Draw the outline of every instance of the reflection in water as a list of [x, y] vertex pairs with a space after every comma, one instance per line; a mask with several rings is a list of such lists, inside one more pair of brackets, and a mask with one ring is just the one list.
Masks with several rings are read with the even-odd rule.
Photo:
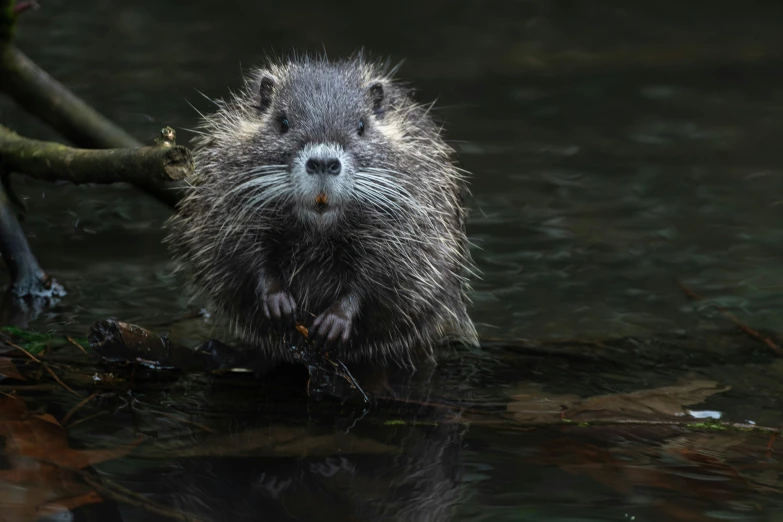
[[[326, 398], [320, 403], [296, 393], [305, 387], [306, 372], [272, 372], [261, 383], [248, 374], [182, 375], [133, 367], [92, 370], [82, 376], [96, 381], [100, 396], [70, 395], [58, 385], [44, 394], [18, 386], [20, 397], [6, 397], [0, 407], [0, 436], [6, 437], [0, 468], [0, 504], [17, 511], [30, 511], [31, 497], [9, 495], [15, 491], [46, 493], [67, 477], [67, 490], [55, 499], [89, 520], [162, 521], [186, 512], [206, 521], [277, 520], [557, 520], [610, 520], [627, 515], [642, 520], [709, 520], [710, 515], [760, 521], [765, 511], [783, 505], [776, 478], [782, 463], [774, 450], [780, 430], [753, 423], [755, 418], [774, 424], [779, 417], [780, 395], [751, 394], [740, 371], [753, 356], [754, 346], [744, 335], [705, 339], [681, 337], [606, 341], [597, 358], [545, 356], [497, 348], [478, 355], [462, 354], [430, 371], [407, 376], [362, 375], [364, 387], [382, 400], [372, 407]], [[772, 393], [775, 367], [767, 351], [754, 355], [761, 368], [756, 381]], [[696, 404], [706, 413], [718, 411], [731, 426], [716, 426], [707, 419], [681, 417]], [[22, 397], [31, 413], [45, 407], [47, 415], [20, 416], [2, 405], [20, 407]], [[753, 402], [778, 407], [771, 417], [743, 405]], [[15, 378], [7, 359], [0, 358], [0, 374]], [[721, 373], [729, 386], [700, 376]], [[69, 469], [44, 472], [50, 460]], [[62, 376], [75, 388], [78, 381], [66, 372]], [[49, 364], [73, 359], [62, 353]], [[90, 489], [94, 487], [105, 501], [99, 503]], [[98, 474], [79, 472], [90, 464]], [[579, 343], [561, 346], [567, 354]]]
[[[281, 456], [270, 458], [231, 456], [224, 458], [200, 458], [174, 461], [166, 467], [149, 469], [137, 476], [125, 477], [136, 484], [144, 483], [143, 491], [151, 494], [151, 498], [208, 520], [256, 521], [262, 512], [267, 520], [308, 520], [316, 514], [319, 520], [406, 521], [452, 521], [451, 513], [459, 497], [459, 451], [461, 427], [451, 425], [433, 428], [398, 427], [393, 430], [399, 442], [389, 446], [392, 455], [364, 455], [360, 443], [354, 452], [323, 457], [288, 458]], [[307, 452], [308, 440], [297, 441], [302, 446], [296, 450]], [[262, 437], [274, 431], [275, 427], [260, 431], [257, 436]], [[282, 456], [287, 453], [286, 448], [280, 448]]]
[[[437, 407], [439, 400], [430, 390], [438, 384], [425, 372], [412, 381], [407, 378], [382, 381], [395, 398], [370, 411], [349, 404], [341, 405], [329, 399], [324, 403], [279, 402], [273, 397], [286, 395], [268, 384], [237, 397], [237, 390], [214, 388], [200, 403], [185, 395], [171, 398], [181, 414], [162, 416], [158, 396], [145, 396], [134, 403], [135, 413], [123, 419], [137, 423], [138, 429], [156, 439], [138, 448], [127, 462], [133, 466], [130, 470], [119, 461], [103, 466], [107, 478], [144, 495], [161, 505], [175, 508], [208, 521], [251, 521], [263, 514], [265, 520], [317, 520], [396, 521], [453, 521], [453, 512], [463, 499], [461, 452], [466, 426], [459, 421], [461, 408]], [[166, 520], [165, 516], [156, 517], [139, 507], [120, 506], [127, 520]], [[282, 383], [291, 376], [270, 375], [268, 383]], [[124, 421], [116, 417], [107, 428], [115, 431]], [[186, 412], [189, 424], [182, 423]], [[243, 383], [234, 379], [233, 386]]]

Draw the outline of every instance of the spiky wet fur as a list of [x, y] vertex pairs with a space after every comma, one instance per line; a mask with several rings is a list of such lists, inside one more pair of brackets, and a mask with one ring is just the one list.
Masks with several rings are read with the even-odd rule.
[[[466, 210], [462, 198], [467, 183], [462, 171], [454, 165], [454, 153], [429, 115], [429, 108], [413, 102], [410, 89], [392, 79], [393, 70], [359, 56], [336, 62], [319, 57], [299, 57], [286, 61], [273, 61], [266, 68], [251, 70], [241, 91], [218, 103], [218, 110], [202, 119], [194, 149], [197, 167], [177, 214], [170, 220], [168, 242], [180, 270], [188, 275], [193, 289], [211, 299], [215, 311], [227, 317], [239, 338], [274, 359], [290, 359], [289, 343], [300, 335], [279, 336], [265, 318], [257, 287], [265, 265], [278, 267], [297, 305], [299, 320], [308, 324], [349, 288], [363, 297], [350, 346], [339, 352], [343, 360], [411, 364], [420, 356], [432, 358], [436, 344], [449, 339], [476, 345], [476, 331], [466, 311], [468, 279], [473, 267], [465, 231]], [[338, 141], [355, 156], [354, 191], [345, 194], [339, 217], [329, 227], [318, 227], [300, 218], [293, 206], [296, 187], [291, 175], [291, 162], [308, 140], [322, 142], [326, 140]], [[310, 125], [297, 143], [279, 132], [278, 119], [283, 112], [290, 115], [293, 130], [298, 116]], [[348, 124], [359, 113], [368, 125], [364, 137], [350, 136]], [[385, 96], [378, 106], [367, 89], [379, 83]], [[264, 77], [274, 80], [274, 91], [266, 98], [261, 87]]]

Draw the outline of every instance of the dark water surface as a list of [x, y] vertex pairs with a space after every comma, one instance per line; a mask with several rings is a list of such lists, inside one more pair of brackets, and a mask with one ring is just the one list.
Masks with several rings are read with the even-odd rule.
[[[363, 2], [293, 4], [260, 2], [50, 1], [21, 20], [17, 44], [55, 77], [141, 140], [150, 141], [164, 124], [177, 128], [182, 144], [207, 102], [197, 91], [216, 98], [239, 85], [241, 68], [293, 47], [344, 55], [363, 45], [377, 55], [407, 60], [399, 75], [419, 86], [421, 100], [437, 99], [465, 168], [473, 172], [470, 232], [483, 279], [475, 282], [473, 317], [483, 337], [546, 339], [691, 336], [700, 343], [656, 342], [609, 352], [620, 364], [581, 363], [570, 358], [529, 358], [494, 352], [445, 363], [427, 380], [396, 392], [435, 402], [467, 401], [498, 413], [539, 385], [540, 398], [621, 393], [707, 379], [732, 388], [691, 407], [722, 412], [726, 420], [780, 427], [782, 366], [757, 342], [722, 335], [731, 324], [710, 308], [688, 302], [675, 282], [676, 277], [758, 329], [775, 331], [783, 322], [783, 172], [783, 70], [776, 61], [760, 59], [780, 48], [783, 8], [776, 2], [720, 2], [701, 9], [667, 1], [656, 6], [628, 8], [624, 2], [419, 2], [414, 11]], [[137, 492], [211, 520], [493, 520], [511, 521], [686, 520], [783, 520], [779, 457], [769, 436], [755, 433], [687, 432], [661, 426], [570, 430], [456, 422], [461, 409], [387, 406], [367, 413], [357, 406], [271, 400], [248, 381], [245, 395], [224, 384], [193, 379], [145, 389], [130, 404], [121, 397], [83, 412], [105, 414], [71, 429], [72, 446], [117, 446], [154, 431], [132, 454], [97, 466], [101, 474]], [[75, 187], [18, 181], [31, 210], [24, 225], [40, 263], [70, 291], [62, 306], [34, 323], [36, 330], [81, 337], [95, 320], [111, 317], [141, 325], [156, 324], [201, 304], [188, 302], [161, 242], [167, 209], [125, 187]], [[0, 102], [3, 123], [34, 138], [58, 137], [4, 99]], [[167, 519], [122, 503], [104, 512], [77, 511], [77, 517], [133, 521]], [[42, 396], [66, 413], [79, 399]], [[679, 67], [651, 67], [659, 54]], [[191, 426], [159, 413], [167, 411], [195, 422]], [[177, 334], [189, 339], [199, 336], [186, 328]], [[181, 449], [197, 440], [195, 454]]]

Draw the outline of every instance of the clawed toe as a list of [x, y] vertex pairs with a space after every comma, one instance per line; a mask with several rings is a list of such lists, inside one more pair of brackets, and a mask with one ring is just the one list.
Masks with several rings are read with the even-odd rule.
[[287, 291], [280, 291], [269, 294], [264, 301], [263, 306], [265, 316], [278, 328], [291, 328], [295, 326], [296, 306], [294, 299]]
[[327, 348], [345, 344], [349, 341], [352, 329], [352, 321], [343, 315], [332, 312], [326, 312], [316, 318], [311, 329], [311, 338], [317, 347], [322, 348]]

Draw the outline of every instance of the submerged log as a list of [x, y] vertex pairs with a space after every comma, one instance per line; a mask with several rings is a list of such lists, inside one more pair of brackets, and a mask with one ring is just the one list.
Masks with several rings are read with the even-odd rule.
[[210, 371], [234, 368], [249, 364], [250, 360], [241, 358], [247, 354], [217, 341], [209, 341], [197, 349], [192, 349], [171, 341], [167, 336], [160, 335], [139, 326], [109, 319], [105, 319], [96, 322], [91, 326], [88, 337], [89, 345], [103, 361], [109, 363], [139, 363], [151, 368], [190, 371]]

